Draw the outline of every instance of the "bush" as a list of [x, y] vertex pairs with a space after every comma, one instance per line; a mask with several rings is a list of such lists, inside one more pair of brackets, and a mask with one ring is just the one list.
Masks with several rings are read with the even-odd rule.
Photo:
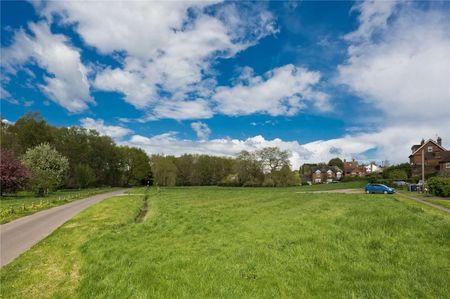
[[427, 182], [428, 187], [431, 193], [437, 196], [446, 197], [450, 196], [450, 178], [445, 178], [431, 177]]
[[261, 185], [262, 184], [258, 181], [254, 180], [250, 180], [246, 182], [243, 185], [243, 187], [260, 187]]

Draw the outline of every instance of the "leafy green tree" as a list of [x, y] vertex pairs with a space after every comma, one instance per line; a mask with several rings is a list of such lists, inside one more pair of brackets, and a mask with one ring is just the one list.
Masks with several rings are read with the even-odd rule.
[[31, 172], [30, 182], [32, 187], [38, 195], [42, 196], [50, 190], [56, 189], [61, 184], [68, 169], [68, 159], [55, 150], [48, 143], [44, 143], [33, 148], [27, 150], [23, 158], [24, 164], [28, 166]]
[[14, 124], [7, 127], [7, 133], [8, 137], [5, 141], [5, 148], [9, 148], [19, 155], [25, 153], [27, 149], [31, 148], [43, 143], [51, 143], [54, 139], [54, 135], [53, 135], [55, 128], [47, 124], [47, 123], [38, 112], [29, 112], [17, 120]]
[[[403, 164], [394, 165], [384, 169], [383, 174], [383, 178], [388, 179], [392, 179], [396, 176], [401, 177], [395, 179], [403, 179], [410, 178], [412, 174], [411, 164], [407, 163], [401, 163]], [[400, 178], [405, 176], [404, 175], [404, 174], [406, 174], [406, 178]]]
[[192, 179], [194, 167], [194, 156], [189, 154], [185, 154], [181, 156], [173, 159], [173, 162], [176, 166], [178, 171], [177, 180], [176, 184], [180, 186], [192, 185]]
[[289, 159], [289, 155], [287, 151], [283, 151], [276, 147], [267, 147], [255, 152], [256, 155], [264, 167], [264, 171], [268, 172], [277, 171], [281, 169], [284, 165], [290, 165]]
[[337, 157], [332, 159], [328, 162], [328, 166], [336, 166], [340, 168], [342, 171], [344, 168], [344, 162], [339, 158]]
[[408, 179], [407, 172], [405, 170], [401, 169], [393, 169], [395, 170], [391, 170], [388, 174], [388, 178], [390, 179], [399, 180], [404, 180]]
[[153, 155], [150, 160], [151, 160], [151, 167], [154, 178], [154, 184], [161, 186], [174, 186], [176, 182], [177, 176], [177, 169], [175, 165], [169, 157], [165, 157], [160, 155]]
[[264, 179], [263, 165], [258, 159], [255, 153], [251, 153], [247, 151], [241, 151], [237, 157], [235, 163], [235, 171], [237, 174], [239, 183], [244, 186], [246, 185], [250, 186], [254, 186], [261, 185]]
[[75, 183], [78, 188], [85, 188], [91, 185], [95, 180], [95, 176], [94, 171], [88, 166], [90, 165], [83, 164], [79, 164], [74, 167], [73, 172], [73, 176]]
[[275, 186], [280, 187], [292, 186], [296, 184], [296, 179], [297, 179], [294, 173], [289, 166], [290, 165], [285, 165], [279, 170], [273, 171], [272, 173], [268, 174], [273, 179]]
[[150, 160], [146, 153], [141, 149], [124, 146], [120, 148], [122, 152], [122, 166], [124, 173], [125, 185], [130, 186], [141, 185], [146, 184], [146, 180], [151, 176]]

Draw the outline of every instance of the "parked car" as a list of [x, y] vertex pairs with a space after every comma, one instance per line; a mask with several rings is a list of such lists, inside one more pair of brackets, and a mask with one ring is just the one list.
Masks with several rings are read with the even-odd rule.
[[395, 189], [382, 184], [367, 184], [365, 187], [365, 191], [367, 194], [374, 193], [392, 194], [395, 193]]

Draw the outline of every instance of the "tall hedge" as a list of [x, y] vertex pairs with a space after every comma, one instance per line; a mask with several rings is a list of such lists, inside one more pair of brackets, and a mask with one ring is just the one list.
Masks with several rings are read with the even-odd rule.
[[446, 197], [450, 196], [450, 178], [445, 178], [433, 177], [427, 180], [428, 187], [431, 193], [437, 196]]

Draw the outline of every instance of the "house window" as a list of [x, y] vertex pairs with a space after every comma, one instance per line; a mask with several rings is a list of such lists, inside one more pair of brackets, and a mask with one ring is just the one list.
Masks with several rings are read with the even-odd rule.
[[446, 162], [446, 168], [449, 169], [450, 169], [450, 162]]
[[432, 152], [433, 151], [433, 147], [432, 146], [428, 146], [428, 152]]

